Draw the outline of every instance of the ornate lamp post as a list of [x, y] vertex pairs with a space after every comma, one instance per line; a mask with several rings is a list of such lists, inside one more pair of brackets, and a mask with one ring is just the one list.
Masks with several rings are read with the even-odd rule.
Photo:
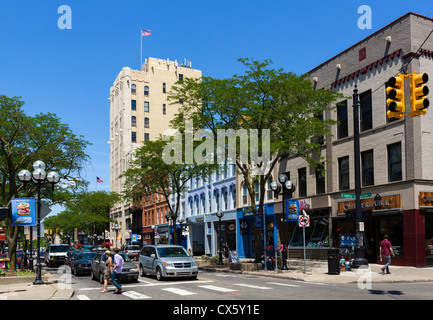
[[18, 174], [18, 179], [25, 184], [32, 180], [36, 184], [37, 192], [37, 200], [36, 198], [37, 206], [37, 254], [36, 273], [35, 280], [32, 284], [44, 284], [41, 275], [40, 248], [40, 220], [41, 212], [40, 214], [41, 206], [41, 188], [43, 184], [47, 181], [52, 184], [52, 190], [54, 190], [54, 185], [60, 181], [60, 177], [58, 173], [53, 171], [46, 174], [45, 170], [47, 165], [42, 161], [39, 160], [33, 163], [33, 173], [31, 173], [27, 170], [21, 170]]
[[222, 243], [221, 226], [221, 220], [224, 215], [223, 210], [222, 212], [221, 210], [217, 212], [216, 215], [219, 219], [219, 259], [218, 266], [219, 266], [223, 265], [222, 258]]
[[[288, 197], [288, 199], [291, 199], [292, 195], [296, 188], [296, 186], [293, 182], [288, 179], [287, 175], [283, 174], [281, 174], [278, 179], [280, 183], [280, 186], [277, 182], [273, 181], [271, 182], [270, 187], [271, 189], [277, 197], [281, 193], [283, 197], [283, 217], [285, 214], [285, 206], [286, 194]], [[288, 251], [287, 247], [288, 245], [285, 240], [284, 242], [282, 254], [282, 261], [283, 263], [282, 270], [288, 270], [287, 263], [288, 255]]]
[[118, 233], [121, 228], [121, 227], [116, 224], [111, 228], [114, 232], [115, 230], [116, 236], [116, 247], [119, 247], [117, 246], [118, 242], [117, 244]]

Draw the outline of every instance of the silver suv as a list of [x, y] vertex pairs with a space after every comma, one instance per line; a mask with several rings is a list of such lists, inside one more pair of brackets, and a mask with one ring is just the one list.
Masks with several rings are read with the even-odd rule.
[[141, 250], [139, 258], [139, 265], [140, 275], [143, 276], [150, 274], [156, 275], [157, 280], [163, 280], [164, 278], [181, 277], [193, 279], [196, 279], [198, 274], [198, 268], [196, 262], [182, 246], [172, 245], [146, 245]]

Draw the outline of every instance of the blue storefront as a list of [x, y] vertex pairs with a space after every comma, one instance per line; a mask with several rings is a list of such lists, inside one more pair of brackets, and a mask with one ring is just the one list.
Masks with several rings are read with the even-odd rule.
[[[263, 226], [266, 225], [266, 248], [273, 247], [277, 240], [277, 218], [274, 212], [274, 203], [263, 204], [265, 214], [254, 216], [251, 206], [237, 209], [236, 216], [237, 251], [238, 251], [239, 258], [255, 258], [254, 248], [255, 244], [255, 230], [258, 229], [263, 230]], [[263, 251], [264, 242], [262, 233], [260, 240], [261, 252]]]

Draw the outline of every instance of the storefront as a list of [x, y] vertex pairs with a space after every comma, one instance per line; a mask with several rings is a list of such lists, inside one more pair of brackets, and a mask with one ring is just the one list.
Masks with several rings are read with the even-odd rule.
[[[375, 196], [367, 199], [361, 199], [362, 210], [364, 226], [364, 243], [366, 259], [371, 263], [379, 263], [379, 245], [382, 240], [384, 235], [387, 234], [395, 252], [395, 256], [393, 259], [393, 264], [398, 265], [407, 265], [409, 257], [412, 251], [409, 238], [404, 235], [410, 233], [410, 226], [405, 224], [411, 219], [411, 215], [409, 211], [402, 212], [402, 194], [384, 195], [376, 194]], [[355, 245], [355, 200], [350, 201], [339, 201], [337, 207], [337, 216], [333, 218], [332, 227], [332, 232], [333, 242], [335, 247], [346, 248], [350, 251]]]
[[[237, 251], [240, 258], [254, 258], [255, 256], [254, 250], [255, 246], [255, 233], [256, 229], [263, 230], [263, 226], [266, 226], [266, 247], [271, 246], [273, 247], [276, 240], [277, 230], [277, 218], [274, 212], [274, 203], [270, 204], [264, 204], [264, 214], [254, 216], [251, 206], [237, 209], [236, 218]], [[260, 251], [263, 251], [264, 240], [262, 231], [260, 241]]]
[[426, 259], [425, 263], [428, 267], [433, 265], [433, 192], [419, 192], [419, 208], [421, 212], [424, 217], [425, 242], [425, 246], [424, 250], [425, 254], [425, 259]]

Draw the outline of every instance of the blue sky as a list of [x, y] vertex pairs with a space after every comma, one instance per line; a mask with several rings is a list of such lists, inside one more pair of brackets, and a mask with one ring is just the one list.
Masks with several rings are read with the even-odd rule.
[[[109, 101], [109, 89], [123, 66], [140, 69], [140, 28], [152, 30], [152, 35], [143, 38], [143, 58], [150, 57], [182, 61], [187, 59], [206, 76], [229, 77], [244, 70], [237, 59], [243, 57], [253, 58], [257, 60], [272, 59], [275, 67], [302, 74], [410, 11], [433, 17], [433, 5], [430, 0], [394, 1], [392, 7], [388, 1], [326, 0], [295, 1], [291, 0], [258, 1], [254, 0], [211, 1], [205, 0], [162, 1], [66, 0], [59, 1], [49, 0], [40, 0], [0, 1], [0, 94], [11, 96], [21, 96], [26, 103], [24, 108], [27, 113], [33, 115], [40, 112], [55, 112], [77, 135], [82, 135], [93, 144], [87, 151], [92, 161], [83, 173], [90, 183], [90, 190], [109, 190]], [[60, 5], [69, 5], [72, 11], [72, 29], [59, 30], [57, 22], [62, 15], [57, 12]], [[358, 20], [361, 16], [357, 10], [363, 4], [372, 8], [372, 29], [358, 29]], [[105, 181], [101, 184], [96, 184], [96, 175]]]

